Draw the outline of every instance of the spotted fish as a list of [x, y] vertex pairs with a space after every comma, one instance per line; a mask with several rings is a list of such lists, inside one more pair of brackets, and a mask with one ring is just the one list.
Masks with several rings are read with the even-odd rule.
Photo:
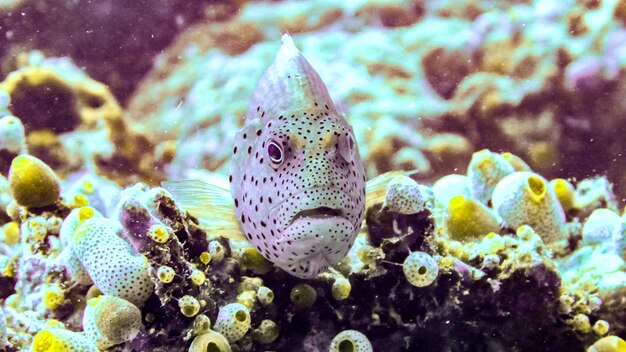
[[[236, 134], [229, 175], [230, 199], [226, 189], [196, 181], [165, 184], [183, 207], [198, 217], [206, 228], [232, 238], [241, 233], [266, 258], [282, 269], [300, 278], [312, 278], [329, 266], [338, 263], [349, 251], [361, 227], [366, 206], [366, 176], [352, 128], [334, 106], [326, 87], [314, 69], [295, 46], [289, 35], [284, 35], [279, 52], [260, 80], [253, 95], [243, 126]], [[384, 197], [385, 177], [371, 183], [370, 192], [377, 201]], [[239, 227], [232, 229], [233, 223], [238, 223]]]

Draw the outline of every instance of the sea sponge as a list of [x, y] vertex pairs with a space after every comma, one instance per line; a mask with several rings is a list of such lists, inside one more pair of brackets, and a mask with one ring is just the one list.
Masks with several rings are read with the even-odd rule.
[[508, 160], [501, 155], [493, 152], [487, 149], [482, 150], [474, 153], [468, 166], [467, 175], [470, 181], [471, 188], [471, 192], [474, 198], [484, 203], [488, 203], [495, 188], [498, 182], [506, 176], [516, 171]]
[[93, 218], [103, 218], [103, 216], [100, 212], [93, 208], [89, 206], [84, 207], [76, 208], [72, 210], [68, 216], [64, 219], [59, 232], [59, 237], [64, 248], [69, 246], [75, 231], [77, 227], [87, 220]]
[[472, 198], [460, 195], [451, 199], [448, 207], [448, 211], [445, 220], [445, 226], [449, 237], [454, 240], [464, 242], [476, 240], [491, 232], [496, 232], [500, 229], [498, 217], [494, 214], [492, 210], [482, 203]]
[[210, 255], [213, 262], [218, 263], [222, 261], [224, 257], [225, 253], [225, 250], [223, 246], [219, 241], [215, 240], [209, 242], [208, 247], [208, 252]]
[[127, 300], [140, 307], [153, 291], [153, 285], [148, 274], [148, 262], [145, 256], [136, 254], [129, 243], [124, 240], [120, 235], [123, 230], [119, 222], [108, 219], [91, 218], [83, 222], [76, 230], [72, 239], [72, 249], [87, 271], [94, 284], [105, 294], [113, 295]]
[[165, 226], [161, 224], [154, 224], [149, 228], [148, 233], [148, 237], [152, 239], [154, 242], [161, 243], [161, 244], [165, 243], [169, 240], [170, 236], [170, 230]]
[[451, 174], [443, 177], [436, 181], [433, 186], [432, 189], [434, 196], [438, 204], [444, 207], [448, 206], [452, 198], [461, 195], [467, 197], [471, 197], [471, 184], [469, 179], [466, 175]]
[[351, 289], [352, 287], [350, 281], [346, 278], [342, 276], [337, 276], [334, 281], [331, 287], [331, 293], [334, 299], [339, 301], [347, 299], [350, 295]]
[[279, 335], [280, 329], [278, 325], [273, 321], [268, 319], [263, 319], [258, 328], [255, 329], [252, 334], [252, 337], [254, 340], [264, 344], [268, 344], [273, 342]]
[[203, 334], [209, 331], [211, 327], [211, 322], [208, 316], [204, 314], [199, 314], [194, 318], [193, 327], [194, 333], [197, 335]]
[[403, 272], [408, 282], [412, 285], [418, 287], [423, 287], [428, 286], [434, 282], [437, 278], [439, 273], [439, 267], [437, 261], [427, 253], [419, 251], [416, 251], [409, 254], [403, 262]]
[[221, 334], [215, 331], [210, 330], [203, 334], [196, 336], [193, 341], [188, 351], [191, 352], [231, 352], [231, 348], [229, 343], [227, 339]]
[[205, 274], [201, 270], [195, 269], [193, 269], [189, 277], [193, 284], [197, 286], [201, 286], [205, 282], [206, 278]]
[[268, 260], [264, 257], [261, 254], [256, 248], [252, 247], [244, 248], [241, 255], [240, 262], [243, 268], [248, 268], [258, 275], [262, 275], [267, 273], [273, 268], [273, 264]]
[[27, 207], [42, 207], [53, 203], [59, 198], [60, 192], [59, 180], [53, 170], [41, 160], [35, 157], [27, 155], [19, 155], [12, 161], [8, 179], [12, 196], [19, 205]]
[[564, 211], [566, 212], [575, 207], [575, 189], [573, 185], [568, 181], [564, 179], [559, 178], [550, 181], [550, 186], [555, 193]]
[[271, 304], [274, 298], [274, 294], [272, 290], [269, 288], [265, 286], [261, 286], [257, 291], [257, 297], [260, 303], [265, 306]]
[[290, 296], [290, 301], [299, 309], [308, 309], [314, 304], [317, 299], [317, 293], [315, 289], [311, 285], [307, 284], [298, 284], [291, 289]]
[[214, 330], [222, 334], [231, 343], [239, 340], [247, 333], [251, 326], [251, 319], [249, 310], [244, 305], [237, 303], [230, 303], [220, 308], [218, 314], [214, 327]]
[[593, 324], [592, 329], [595, 334], [599, 336], [603, 336], [607, 334], [610, 328], [610, 326], [608, 322], [604, 320], [600, 319]]
[[591, 346], [587, 350], [587, 352], [622, 352], [626, 351], [626, 342], [621, 338], [617, 336], [607, 336], [598, 340]]
[[500, 155], [506, 159], [513, 167], [515, 171], [532, 171], [529, 165], [522, 159], [518, 156], [509, 152], [504, 152], [500, 154]]
[[128, 301], [121, 298], [105, 294], [88, 300], [83, 317], [83, 327], [86, 337], [101, 350], [106, 349], [114, 345], [120, 344], [134, 339], [143, 327], [140, 310], [133, 304]]
[[346, 351], [361, 352], [373, 352], [373, 347], [370, 342], [366, 335], [358, 331], [354, 330], [344, 330], [335, 336], [332, 340], [330, 345], [329, 352], [342, 352]]
[[0, 117], [0, 151], [3, 151], [14, 154], [22, 154], [26, 153], [26, 140], [24, 127], [20, 119], [14, 116], [8, 116]]
[[165, 266], [160, 266], [157, 270], [157, 276], [160, 282], [165, 283], [171, 283], [173, 280], [176, 274], [173, 268], [163, 265]]
[[387, 186], [385, 201], [382, 205], [391, 211], [402, 214], [414, 214], [424, 210], [425, 206], [426, 198], [417, 182], [405, 175], [399, 175], [392, 179]]
[[0, 237], [3, 243], [10, 246], [20, 243], [20, 227], [16, 222], [12, 221], [7, 223], [0, 227]]
[[59, 286], [55, 284], [47, 285], [43, 292], [43, 302], [46, 309], [52, 310], [56, 309], [63, 303], [65, 299], [65, 295], [63, 290]]
[[4, 310], [1, 306], [0, 309], [0, 349], [5, 348], [7, 341], [7, 325]]
[[583, 243], [588, 245], [609, 244], [612, 240], [615, 229], [621, 221], [620, 216], [611, 210], [604, 208], [594, 210], [585, 222], [582, 229]]
[[98, 348], [94, 345], [82, 334], [61, 328], [46, 328], [36, 334], [31, 347], [32, 352], [99, 352]]
[[507, 176], [499, 182], [494, 190], [492, 198], [493, 208], [512, 229], [527, 225], [531, 226], [542, 238], [547, 245], [565, 238], [567, 233], [565, 225], [565, 213], [556, 195], [545, 179], [536, 173], [528, 172], [516, 172]]
[[185, 295], [179, 299], [178, 304], [181, 311], [184, 316], [188, 317], [192, 317], [199, 313], [200, 308], [200, 304], [198, 300], [194, 297], [190, 295]]

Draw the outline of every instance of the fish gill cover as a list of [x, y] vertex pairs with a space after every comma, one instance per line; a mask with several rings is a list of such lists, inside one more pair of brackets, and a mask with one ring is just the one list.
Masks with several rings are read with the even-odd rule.
[[0, 351], [626, 351], [626, 239], [625, 190], [626, 2], [621, 0], [447, 1], [354, 0], [350, 1], [173, 1], [159, 2], [25, 0], [0, 2], [0, 232]]

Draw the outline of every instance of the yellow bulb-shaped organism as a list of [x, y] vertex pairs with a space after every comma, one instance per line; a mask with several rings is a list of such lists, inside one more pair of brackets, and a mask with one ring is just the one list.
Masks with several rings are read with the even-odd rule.
[[59, 181], [53, 170], [41, 160], [35, 157], [27, 155], [20, 155], [13, 159], [9, 173], [9, 182], [11, 193], [14, 199], [19, 205], [27, 207], [40, 207], [52, 204], [59, 198], [60, 192]]

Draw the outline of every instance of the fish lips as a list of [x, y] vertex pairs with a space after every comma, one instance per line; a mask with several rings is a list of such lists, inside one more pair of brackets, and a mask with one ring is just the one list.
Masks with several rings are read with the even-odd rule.
[[282, 232], [280, 238], [276, 240], [276, 244], [285, 255], [281, 264], [301, 264], [312, 269], [336, 264], [346, 255], [349, 248], [346, 244], [353, 235], [354, 231], [354, 225], [345, 218], [340, 216], [318, 216], [314, 217], [302, 216], [295, 219], [289, 227]]
[[329, 217], [339, 217], [347, 219], [347, 211], [345, 205], [354, 203], [350, 196], [343, 191], [331, 188], [312, 188], [294, 194], [269, 212], [270, 218], [278, 220], [276, 224], [276, 229], [278, 233], [282, 233], [297, 220], [301, 218], [305, 218], [313, 220]]

